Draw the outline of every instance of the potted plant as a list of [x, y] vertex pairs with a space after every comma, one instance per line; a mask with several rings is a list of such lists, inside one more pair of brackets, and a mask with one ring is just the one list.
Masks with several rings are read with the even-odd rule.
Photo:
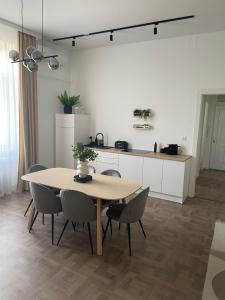
[[77, 104], [79, 103], [80, 99], [80, 95], [76, 96], [69, 96], [66, 90], [65, 89], [64, 93], [59, 96], [58, 97], [58, 98], [60, 101], [64, 106], [64, 114], [72, 114], [72, 107]]
[[76, 145], [72, 146], [73, 156], [77, 161], [77, 165], [78, 175], [80, 178], [86, 178], [89, 172], [88, 163], [90, 161], [94, 161], [98, 155], [99, 154], [95, 153], [92, 149], [88, 148], [87, 148], [81, 143], [77, 143]]

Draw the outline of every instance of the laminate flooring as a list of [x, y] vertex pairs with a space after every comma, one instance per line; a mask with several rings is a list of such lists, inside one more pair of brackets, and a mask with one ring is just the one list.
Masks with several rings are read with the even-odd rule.
[[[103, 257], [91, 256], [87, 228], [79, 227], [77, 232], [74, 232], [71, 224], [65, 233], [59, 247], [51, 244], [51, 220], [49, 216], [45, 216], [45, 225], [42, 225], [41, 215], [38, 217], [30, 234], [27, 229], [27, 217], [22, 217], [30, 198], [29, 192], [0, 198], [0, 300], [67, 300], [71, 299], [88, 300], [142, 300], [200, 300], [203, 288], [215, 222], [217, 219], [225, 221], [225, 204], [220, 201], [215, 202], [199, 198], [188, 199], [183, 205], [157, 199], [149, 198], [142, 221], [148, 238], [144, 239], [139, 224], [132, 224], [131, 228], [132, 238], [132, 256], [128, 257], [128, 245], [126, 227], [122, 225], [120, 232], [116, 223], [113, 224], [113, 236], [108, 235], [104, 244]], [[55, 242], [58, 237], [64, 223], [62, 213], [55, 220]], [[95, 224], [91, 225], [94, 243], [95, 241]], [[104, 225], [107, 218], [103, 217]]]

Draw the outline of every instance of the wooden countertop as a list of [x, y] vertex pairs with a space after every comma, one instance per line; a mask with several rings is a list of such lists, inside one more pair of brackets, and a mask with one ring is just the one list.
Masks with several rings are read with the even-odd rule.
[[112, 153], [116, 153], [126, 155], [139, 156], [152, 158], [159, 159], [177, 161], [184, 162], [189, 159], [191, 159], [192, 156], [188, 155], [170, 155], [162, 153], [157, 152], [155, 153], [151, 151], [146, 150], [132, 149], [132, 150], [127, 152], [116, 149], [114, 147], [111, 147], [107, 148], [90, 148], [96, 151]]

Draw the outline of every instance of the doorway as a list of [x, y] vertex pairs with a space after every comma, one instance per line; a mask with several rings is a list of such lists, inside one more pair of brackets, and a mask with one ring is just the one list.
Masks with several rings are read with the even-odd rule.
[[198, 168], [198, 175], [196, 182], [196, 196], [202, 198], [214, 201], [221, 201], [225, 202], [225, 95], [204, 95], [202, 103], [202, 116], [200, 124], [200, 133], [199, 137], [200, 147], [200, 156]]

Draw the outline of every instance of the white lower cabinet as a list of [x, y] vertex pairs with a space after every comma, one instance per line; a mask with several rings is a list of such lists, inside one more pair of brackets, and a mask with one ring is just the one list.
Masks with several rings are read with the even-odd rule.
[[180, 203], [184, 202], [188, 195], [189, 180], [191, 160], [181, 161], [161, 159], [149, 157], [144, 157], [127, 154], [121, 154], [97, 151], [98, 156], [95, 162], [89, 162], [96, 168], [97, 174], [108, 169], [114, 169], [119, 171], [123, 179], [134, 180], [143, 184], [143, 188], [150, 187], [150, 196]]
[[130, 155], [120, 154], [119, 157], [119, 171], [121, 174], [122, 178], [130, 180], [134, 180], [138, 181], [142, 183], [143, 177], [142, 171], [143, 169], [143, 159], [145, 158], [138, 156], [134, 156]]
[[162, 191], [162, 180], [163, 168], [163, 164], [164, 160], [157, 159], [144, 157], [143, 166], [143, 188], [150, 187], [150, 191], [161, 193]]
[[174, 161], [164, 160], [163, 172], [162, 189], [162, 193], [179, 197], [183, 197], [184, 183], [185, 166], [185, 162], [178, 162]]

